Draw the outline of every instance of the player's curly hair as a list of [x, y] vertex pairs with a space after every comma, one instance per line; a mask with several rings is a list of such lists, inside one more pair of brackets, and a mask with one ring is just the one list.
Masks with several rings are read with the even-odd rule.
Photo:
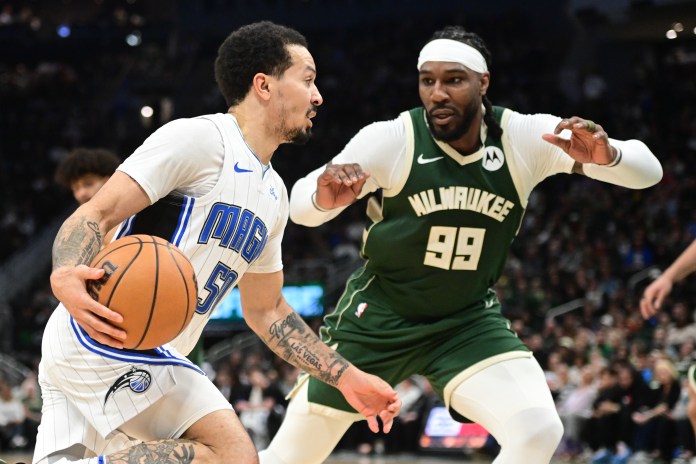
[[[468, 45], [478, 50], [483, 56], [489, 69], [491, 66], [491, 54], [482, 38], [476, 34], [468, 31], [461, 26], [448, 26], [435, 32], [429, 41], [437, 39], [447, 39], [459, 41]], [[492, 104], [486, 95], [483, 95], [483, 103], [487, 113], [484, 116], [484, 120], [488, 128], [489, 133], [495, 137], [501, 137], [503, 130], [494, 118], [492, 108]]]
[[88, 174], [94, 174], [100, 176], [111, 176], [122, 161], [117, 155], [110, 151], [105, 149], [93, 149], [80, 147], [71, 151], [58, 165], [54, 175], [56, 183], [69, 189], [72, 182]]
[[304, 36], [293, 29], [267, 21], [261, 21], [244, 26], [235, 31], [228, 36], [219, 48], [214, 68], [216, 81], [220, 90], [226, 101], [228, 106], [235, 106], [243, 100], [252, 84], [253, 76], [258, 73], [263, 73], [279, 77], [292, 65], [292, 59], [287, 49], [287, 45], [298, 45], [308, 48], [307, 42]]

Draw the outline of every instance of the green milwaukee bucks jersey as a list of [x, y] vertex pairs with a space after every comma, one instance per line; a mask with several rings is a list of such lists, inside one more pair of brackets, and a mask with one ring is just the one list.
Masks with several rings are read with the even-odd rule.
[[[489, 289], [500, 276], [512, 241], [518, 231], [524, 210], [510, 172], [506, 151], [502, 140], [489, 135], [481, 149], [472, 155], [462, 156], [449, 146], [433, 139], [425, 121], [424, 108], [417, 108], [401, 115], [406, 125], [407, 143], [406, 155], [410, 162], [410, 170], [401, 190], [391, 197], [386, 191], [379, 205], [374, 197], [368, 204], [368, 215], [372, 221], [365, 234], [362, 252], [367, 260], [366, 271], [376, 277], [370, 286], [372, 290], [381, 293], [393, 310], [406, 318], [425, 319], [441, 317], [466, 309], [491, 305]], [[494, 118], [500, 122], [504, 112], [503, 108], [493, 107]]]

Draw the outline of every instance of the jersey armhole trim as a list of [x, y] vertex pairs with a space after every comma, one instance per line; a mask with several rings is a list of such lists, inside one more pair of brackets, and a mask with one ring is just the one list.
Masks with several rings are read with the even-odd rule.
[[[523, 185], [515, 156], [515, 153], [509, 139], [509, 135], [507, 131], [504, 131], [501, 141], [506, 155], [506, 160], [508, 164], [508, 168], [522, 208], [526, 210], [528, 201], [528, 192], [524, 192]], [[505, 109], [501, 119], [501, 126], [504, 128], [508, 127], [508, 124], [511, 113], [509, 110]]]
[[195, 199], [197, 205], [206, 205], [218, 199], [219, 193], [223, 186], [222, 180], [225, 172], [231, 169], [233, 156], [231, 152], [232, 145], [228, 135], [225, 130], [224, 121], [224, 114], [219, 113], [207, 115], [198, 116], [198, 119], [202, 119], [210, 121], [216, 128], [222, 141], [223, 149], [223, 162], [216, 183], [210, 191], [199, 197], [195, 197], [188, 195]]
[[404, 158], [401, 172], [397, 182], [389, 189], [384, 189], [382, 194], [386, 197], [394, 197], [400, 193], [407, 181], [412, 168], [415, 142], [414, 141], [414, 133], [413, 124], [409, 112], [402, 112], [399, 117], [404, 124], [405, 138]]

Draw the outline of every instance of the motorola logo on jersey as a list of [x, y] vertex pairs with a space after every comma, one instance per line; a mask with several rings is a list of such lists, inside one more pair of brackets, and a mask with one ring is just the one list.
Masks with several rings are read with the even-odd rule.
[[491, 171], [496, 171], [502, 167], [504, 163], [504, 155], [501, 149], [494, 146], [486, 147], [486, 151], [483, 157], [482, 162], [484, 169]]
[[143, 393], [150, 387], [152, 381], [151, 374], [145, 370], [132, 367], [130, 371], [117, 379], [107, 392], [105, 397], [104, 404], [108, 401], [109, 397], [119, 391], [128, 388], [133, 392], [138, 394]]
[[214, 203], [207, 217], [198, 240], [198, 244], [206, 244], [212, 239], [220, 240], [219, 246], [231, 249], [239, 253], [245, 261], [252, 263], [260, 254], [268, 239], [267, 227], [261, 219], [252, 212], [239, 206], [222, 203]]

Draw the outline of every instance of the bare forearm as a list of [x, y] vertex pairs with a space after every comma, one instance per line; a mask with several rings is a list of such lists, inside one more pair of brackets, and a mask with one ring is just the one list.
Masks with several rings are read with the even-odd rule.
[[696, 270], [696, 241], [693, 241], [682, 253], [665, 271], [663, 274], [673, 282], [678, 282], [680, 281]]
[[98, 222], [91, 219], [83, 215], [73, 215], [63, 224], [58, 233], [54, 242], [52, 251], [53, 261], [53, 270], [65, 266], [76, 266], [80, 264], [89, 264], [99, 251], [101, 247], [103, 239]]
[[275, 320], [266, 326], [255, 331], [274, 352], [289, 363], [305, 371], [316, 378], [336, 387], [341, 377], [350, 366], [349, 362], [322, 342], [306, 323], [302, 320], [298, 314], [292, 310], [280, 319]]

